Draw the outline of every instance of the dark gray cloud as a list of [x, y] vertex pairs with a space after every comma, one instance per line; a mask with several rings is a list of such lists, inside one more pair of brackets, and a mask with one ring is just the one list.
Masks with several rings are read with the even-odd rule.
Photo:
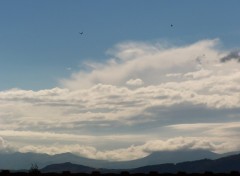
[[220, 61], [222, 62], [226, 62], [230, 60], [238, 60], [236, 61], [240, 62], [240, 51], [233, 51], [231, 52], [227, 55], [221, 58]]

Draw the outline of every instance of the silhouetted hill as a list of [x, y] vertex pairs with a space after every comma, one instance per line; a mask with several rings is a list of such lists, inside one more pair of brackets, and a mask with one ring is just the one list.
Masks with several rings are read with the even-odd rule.
[[69, 162], [65, 162], [67, 163], [55, 164], [49, 165], [45, 167], [42, 169], [41, 170], [42, 173], [62, 173], [64, 171], [71, 171], [71, 173], [91, 173], [96, 170], [95, 169], [90, 167], [81, 165], [73, 164]]
[[225, 173], [229, 173], [232, 171], [240, 171], [240, 154], [236, 155], [234, 155], [214, 160], [206, 159], [194, 161], [185, 162], [174, 164], [165, 164], [146, 166], [130, 170], [133, 173], [148, 173], [151, 171], [155, 171], [161, 173], [176, 173], [180, 171], [190, 173], [203, 173], [207, 171], [217, 173], [221, 173], [221, 172]]
[[113, 169], [95, 168], [81, 165], [75, 164], [68, 162], [64, 163], [56, 164], [49, 165], [45, 167], [40, 170], [43, 173], [62, 173], [64, 171], [68, 171], [72, 173], [92, 173], [93, 171], [97, 171], [101, 173], [119, 173], [123, 171], [122, 169], [116, 170], [118, 169]]
[[[232, 171], [239, 171], [240, 173], [240, 154], [236, 155], [234, 155], [214, 160], [206, 159], [178, 163], [176, 164], [172, 163], [168, 163], [156, 165], [151, 165], [127, 170], [131, 173], [148, 173], [154, 171], [161, 173], [176, 173], [180, 172], [193, 173], [203, 173], [207, 172], [220, 173], [229, 173]], [[91, 173], [91, 172], [96, 170], [95, 168], [80, 165], [74, 164], [67, 162], [68, 163], [50, 165], [45, 167], [41, 171], [45, 173], [48, 172], [57, 172], [57, 173], [65, 171], [69, 171], [73, 173]], [[124, 170], [122, 169], [115, 169], [117, 170], [110, 169], [96, 169], [99, 171], [102, 173], [119, 173]]]

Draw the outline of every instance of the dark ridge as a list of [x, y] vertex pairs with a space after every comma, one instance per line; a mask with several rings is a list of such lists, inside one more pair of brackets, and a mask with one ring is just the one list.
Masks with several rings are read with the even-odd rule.
[[86, 166], [81, 165], [73, 164], [69, 162], [65, 162], [67, 163], [55, 164], [49, 165], [45, 167], [42, 169], [41, 170], [42, 173], [61, 173], [65, 171], [70, 171], [72, 173], [91, 173], [96, 170], [96, 169]]
[[203, 173], [207, 172], [220, 173], [230, 173], [231, 171], [235, 171], [240, 172], [240, 154], [236, 155], [234, 155], [214, 160], [206, 159], [193, 161], [177, 163], [178, 164], [164, 164], [148, 166], [141, 167], [130, 170], [131, 173], [148, 173], [152, 171], [155, 171], [161, 173], [172, 173], [176, 174], [180, 171], [188, 173]]

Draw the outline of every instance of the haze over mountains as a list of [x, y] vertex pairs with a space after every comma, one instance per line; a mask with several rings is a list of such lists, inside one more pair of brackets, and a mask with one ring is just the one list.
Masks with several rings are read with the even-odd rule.
[[162, 164], [167, 163], [177, 163], [187, 161], [191, 161], [205, 159], [205, 158], [210, 159], [215, 159], [230, 155], [230, 153], [223, 154], [219, 154], [215, 153], [205, 150], [181, 150], [177, 151], [167, 151], [155, 152], [146, 157], [134, 160], [128, 161], [117, 161], [113, 162], [109, 161], [101, 160], [90, 159], [74, 155], [70, 153], [65, 153], [61, 154], [53, 155], [30, 153], [18, 153], [0, 154], [0, 163], [1, 169], [17, 170], [22, 169], [29, 169], [32, 163], [36, 163], [40, 169], [48, 165], [53, 164], [63, 163], [70, 162], [76, 164], [82, 165], [95, 168], [118, 169], [127, 169], [140, 167], [150, 165]]

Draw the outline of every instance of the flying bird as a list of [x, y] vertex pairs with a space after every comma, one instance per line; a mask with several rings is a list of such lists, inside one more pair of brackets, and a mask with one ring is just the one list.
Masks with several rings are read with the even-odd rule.
[[172, 27], [173, 27], [173, 24], [169, 25]]
[[79, 32], [80, 35], [84, 34], [82, 33], [84, 32]]

